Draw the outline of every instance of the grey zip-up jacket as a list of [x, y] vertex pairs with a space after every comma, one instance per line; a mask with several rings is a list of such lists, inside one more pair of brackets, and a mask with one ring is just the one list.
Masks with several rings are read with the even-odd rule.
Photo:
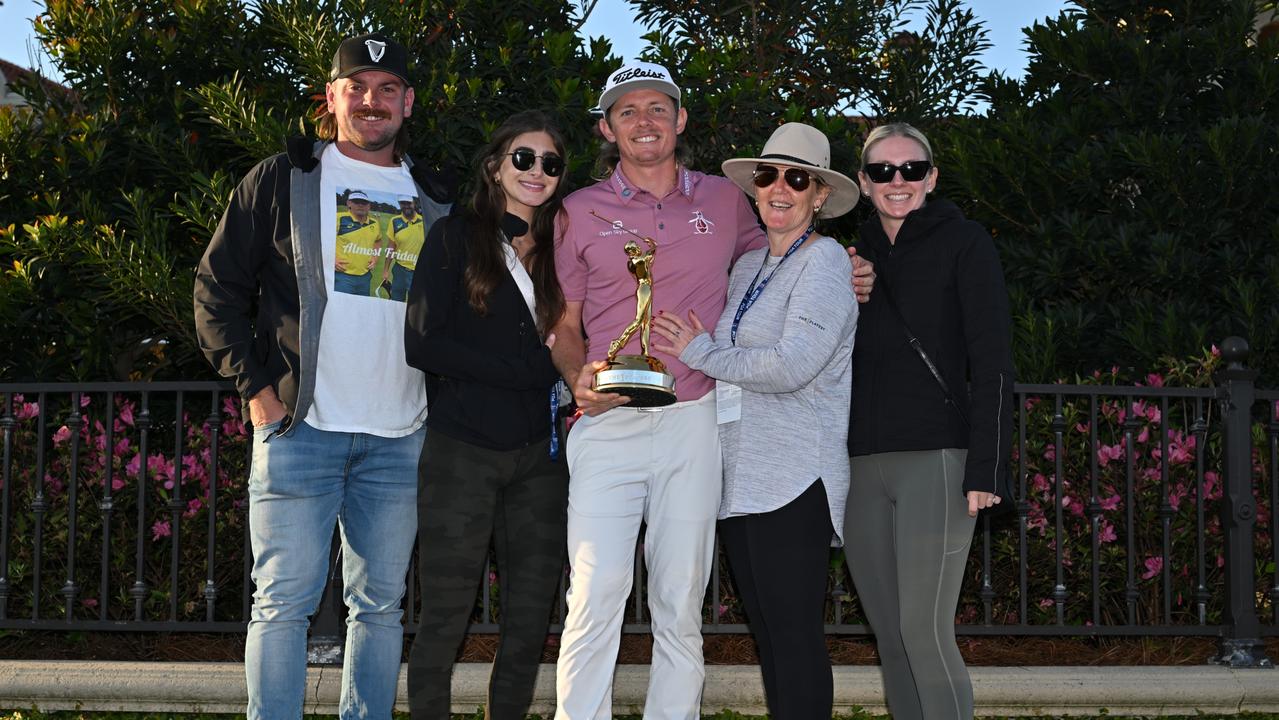
[[[288, 142], [287, 151], [260, 162], [240, 181], [196, 271], [194, 294], [195, 329], [201, 349], [220, 375], [234, 380], [239, 394], [245, 400], [271, 385], [289, 413], [280, 431], [288, 434], [299, 418], [304, 418], [312, 402], [320, 328], [327, 300], [320, 226], [321, 155], [328, 143], [295, 137]], [[444, 176], [416, 166], [406, 157], [421, 203], [426, 228], [451, 210], [452, 189]]]

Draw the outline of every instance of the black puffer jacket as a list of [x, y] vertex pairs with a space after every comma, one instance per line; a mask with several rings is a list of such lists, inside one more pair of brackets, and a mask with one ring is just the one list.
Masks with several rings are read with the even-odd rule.
[[[948, 448], [968, 448], [963, 490], [1006, 493], [1004, 484], [1012, 434], [1013, 375], [1009, 305], [1000, 262], [990, 235], [977, 223], [967, 220], [952, 202], [935, 199], [909, 215], [891, 244], [877, 216], [863, 224], [857, 251], [874, 262], [881, 282], [861, 311], [854, 350], [852, 408], [848, 443], [850, 455]], [[939, 384], [909, 344], [901, 322], [888, 305], [887, 294], [893, 298], [904, 322], [916, 335], [941, 372], [969, 420], [970, 428], [948, 403]]]

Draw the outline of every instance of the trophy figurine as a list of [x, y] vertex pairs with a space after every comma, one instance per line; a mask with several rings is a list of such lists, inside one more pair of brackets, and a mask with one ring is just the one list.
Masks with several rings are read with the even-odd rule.
[[[592, 389], [598, 392], [610, 392], [622, 394], [631, 399], [627, 406], [636, 407], [658, 407], [675, 403], [675, 377], [667, 372], [663, 362], [649, 354], [649, 344], [652, 314], [653, 265], [658, 245], [652, 238], [644, 237], [624, 228], [620, 222], [611, 222], [591, 210], [592, 215], [630, 233], [644, 242], [648, 248], [647, 252], [632, 238], [623, 246], [627, 259], [627, 267], [636, 280], [636, 315], [619, 336], [611, 342], [605, 360], [609, 366], [595, 374]], [[640, 337], [641, 355], [618, 355], [622, 348], [630, 341], [638, 330]]]

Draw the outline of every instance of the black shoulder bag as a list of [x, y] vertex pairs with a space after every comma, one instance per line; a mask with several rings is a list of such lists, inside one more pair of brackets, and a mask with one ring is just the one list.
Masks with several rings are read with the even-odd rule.
[[881, 272], [880, 279], [884, 286], [884, 298], [887, 306], [902, 329], [910, 346], [920, 358], [942, 390], [948, 404], [954, 408], [966, 427], [970, 426], [969, 420], [963, 408], [956, 400], [948, 384], [939, 369], [924, 349], [918, 338], [905, 322], [893, 299], [887, 278]]

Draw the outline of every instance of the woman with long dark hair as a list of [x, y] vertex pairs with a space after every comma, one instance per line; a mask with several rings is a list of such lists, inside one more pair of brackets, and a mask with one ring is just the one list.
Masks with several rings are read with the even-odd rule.
[[554, 424], [558, 375], [549, 355], [555, 336], [547, 334], [565, 309], [553, 262], [554, 226], [564, 193], [564, 140], [544, 114], [527, 110], [511, 117], [495, 131], [477, 163], [476, 189], [468, 210], [435, 223], [419, 258], [408, 300], [405, 341], [408, 363], [427, 372], [429, 408], [427, 437], [419, 465], [418, 515], [421, 618], [408, 665], [409, 702], [413, 718], [449, 718], [452, 664], [468, 623], [492, 538], [496, 550], [501, 631], [489, 687], [486, 718], [524, 718], [530, 702], [565, 552], [567, 474]]

